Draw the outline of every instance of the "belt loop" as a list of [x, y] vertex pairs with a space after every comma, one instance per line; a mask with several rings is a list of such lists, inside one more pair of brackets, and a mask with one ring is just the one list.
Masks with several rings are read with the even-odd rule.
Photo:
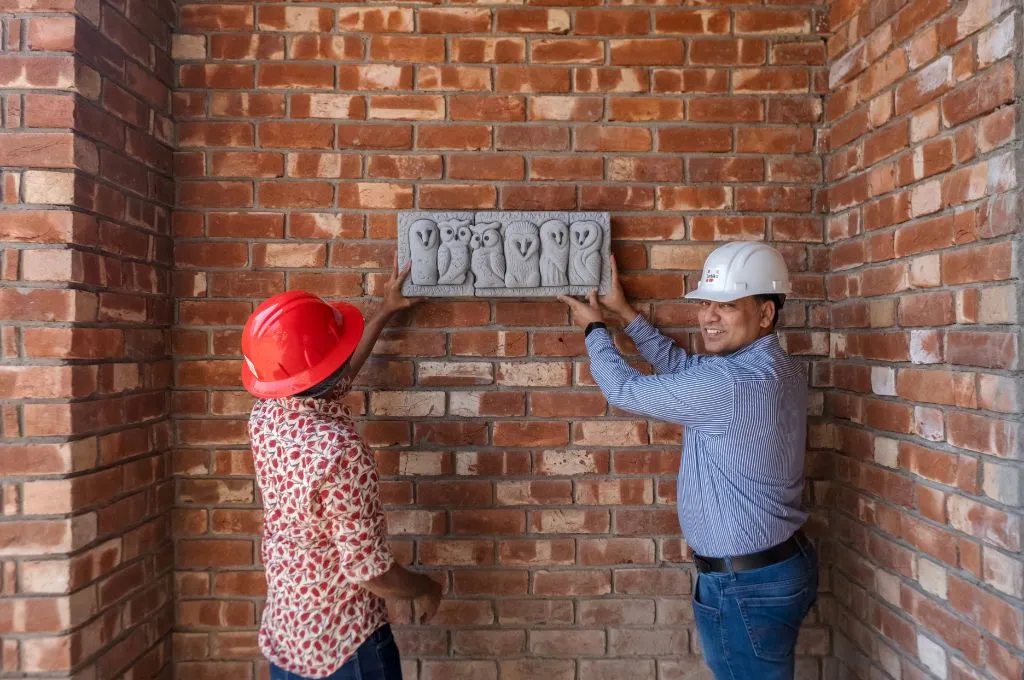
[[798, 548], [805, 559], [808, 557], [808, 540], [803, 533], [801, 529], [798, 529], [794, 534], [794, 539]]

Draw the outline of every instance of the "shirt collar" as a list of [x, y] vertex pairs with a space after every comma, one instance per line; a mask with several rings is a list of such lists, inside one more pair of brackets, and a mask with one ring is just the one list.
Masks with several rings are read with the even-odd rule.
[[773, 351], [776, 349], [781, 349], [781, 347], [777, 333], [773, 332], [752, 342], [729, 355], [731, 357], [737, 357], [749, 352], [758, 352]]
[[332, 390], [321, 397], [285, 397], [277, 400], [280, 405], [287, 410], [298, 411], [314, 411], [336, 417], [350, 417], [349, 409], [342, 401], [351, 389], [352, 385], [352, 378], [345, 375]]

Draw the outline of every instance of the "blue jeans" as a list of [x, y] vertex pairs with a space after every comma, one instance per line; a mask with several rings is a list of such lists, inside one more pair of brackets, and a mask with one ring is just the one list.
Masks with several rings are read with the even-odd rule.
[[[324, 680], [402, 680], [400, 655], [389, 625], [385, 625], [380, 628], [364, 642], [342, 667], [329, 676]], [[307, 680], [302, 676], [288, 672], [271, 664], [270, 669], [270, 680]]]
[[818, 560], [816, 552], [809, 542], [802, 540], [802, 552], [778, 563], [749, 571], [700, 573], [694, 593], [693, 608], [705, 660], [717, 680], [793, 680], [795, 669], [795, 647], [801, 623], [817, 599], [818, 573]]

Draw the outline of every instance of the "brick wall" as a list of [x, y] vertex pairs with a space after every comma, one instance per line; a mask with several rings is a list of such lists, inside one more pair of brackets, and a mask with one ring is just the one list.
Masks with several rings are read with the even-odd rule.
[[[829, 568], [822, 601], [801, 642], [800, 677], [1019, 678], [1024, 664], [1018, 381], [1018, 267], [1012, 240], [1018, 226], [1020, 4], [1010, 0], [841, 2], [826, 6], [621, 4], [400, 6], [123, 3], [24, 0], [1, 5], [0, 102], [0, 352], [0, 630], [2, 675], [145, 677], [169, 672], [169, 628], [181, 678], [258, 678], [267, 672], [254, 644], [264, 585], [259, 563], [259, 502], [243, 430], [250, 401], [238, 384], [238, 332], [256, 301], [290, 287], [372, 306], [393, 255], [396, 210], [411, 208], [608, 209], [628, 293], [685, 345], [697, 347], [694, 310], [677, 300], [717, 240], [764, 237], [780, 246], [796, 274], [797, 294], [784, 313], [785, 346], [808, 359], [813, 385], [807, 498]], [[351, 402], [379, 454], [396, 553], [445, 580], [450, 596], [434, 626], [413, 627], [408, 607], [393, 607], [411, 678], [684, 678], [700, 668], [688, 600], [692, 579], [673, 510], [679, 431], [608, 410], [588, 375], [580, 337], [557, 302], [464, 301], [425, 304], [388, 331]]]
[[0, 517], [0, 676], [9, 677], [147, 678], [170, 672], [170, 630], [173, 624], [171, 518], [173, 495], [167, 460], [171, 437], [168, 388], [172, 376], [166, 337], [173, 310], [170, 300], [170, 207], [173, 200], [170, 35], [175, 13], [170, 2], [72, 2], [61, 0], [27, 0], [0, 4], [3, 39], [0, 66], [2, 198], [0, 202], [0, 347], [0, 476], [3, 490]]
[[827, 176], [830, 211], [826, 234], [831, 246], [832, 364], [826, 410], [835, 420], [834, 508], [829, 529], [836, 543], [833, 572], [835, 652], [848, 676], [1020, 679], [1024, 673], [1024, 568], [1021, 558], [1021, 474], [1019, 429], [1019, 258], [1012, 239], [1020, 227], [1018, 173], [1021, 169], [1019, 105], [1020, 3], [1000, 0], [834, 3], [830, 12]]
[[[175, 39], [178, 209], [174, 218], [177, 322], [174, 334], [177, 504], [175, 515], [178, 608], [175, 656], [182, 677], [249, 679], [265, 672], [254, 640], [264, 586], [259, 564], [260, 512], [244, 427], [250, 402], [238, 382], [239, 329], [258, 300], [290, 287], [367, 304], [380, 290], [393, 256], [397, 209], [600, 209], [612, 211], [614, 244], [628, 292], [660, 324], [689, 346], [696, 341], [694, 309], [678, 300], [716, 240], [764, 237], [780, 244], [795, 273], [797, 294], [785, 313], [785, 344], [812, 362], [828, 354], [821, 160], [816, 138], [826, 84], [823, 6], [781, 5], [696, 8], [546, 3], [525, 7], [502, 5], [181, 4]], [[410, 679], [683, 678], [700, 667], [688, 596], [692, 580], [674, 512], [674, 480], [680, 431], [608, 410], [581, 360], [582, 339], [557, 301], [432, 301], [399, 321], [383, 340], [351, 404], [366, 419], [365, 436], [378, 451], [395, 550], [402, 560], [444, 578], [449, 598], [431, 627], [401, 626], [399, 636]], [[817, 678], [830, 647], [828, 631], [813, 617], [801, 646], [801, 677]], [[811, 478], [827, 478], [828, 454], [810, 455]], [[812, 446], [828, 447], [828, 427], [813, 426]], [[394, 607], [397, 622], [411, 621], [408, 607]], [[815, 393], [812, 417], [822, 414], [823, 394]]]

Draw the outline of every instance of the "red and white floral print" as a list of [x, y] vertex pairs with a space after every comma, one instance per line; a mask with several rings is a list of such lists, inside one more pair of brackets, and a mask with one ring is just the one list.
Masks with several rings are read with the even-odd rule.
[[311, 678], [325, 677], [336, 671], [372, 633], [388, 621], [384, 600], [358, 585], [387, 571], [394, 562], [386, 540], [385, 518], [380, 501], [378, 475], [371, 451], [360, 438], [346, 407], [340, 401], [351, 384], [346, 380], [324, 399], [290, 398], [258, 401], [251, 412], [249, 428], [258, 482], [264, 505], [263, 557], [269, 591], [259, 634], [260, 648], [269, 661], [287, 671]]

